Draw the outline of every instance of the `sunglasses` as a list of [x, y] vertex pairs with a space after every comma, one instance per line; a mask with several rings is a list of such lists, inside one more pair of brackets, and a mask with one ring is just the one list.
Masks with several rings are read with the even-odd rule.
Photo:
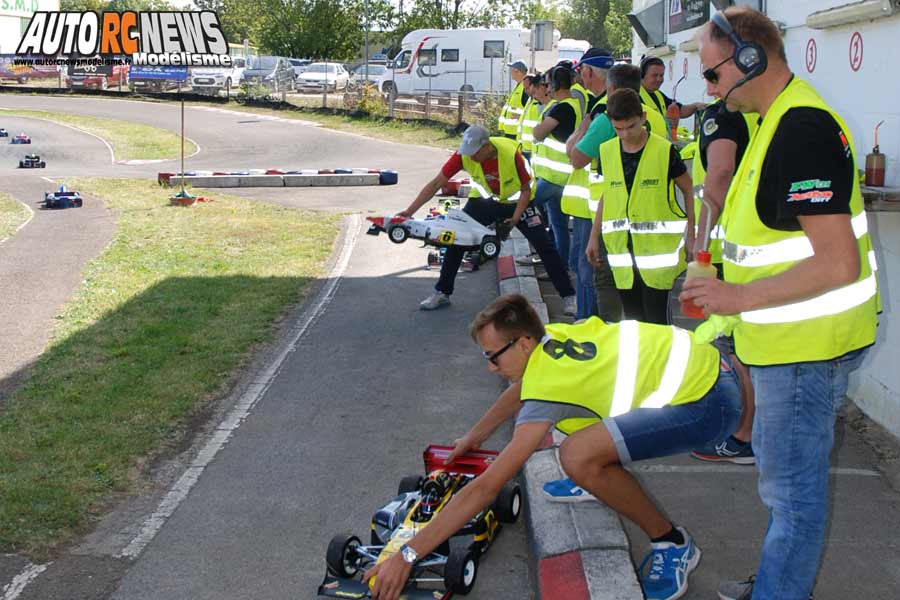
[[716, 70], [723, 65], [733, 59], [733, 56], [730, 56], [711, 68], [706, 69], [702, 72], [702, 76], [709, 82], [713, 84], [717, 84], [719, 80], [719, 77]]
[[499, 366], [497, 361], [501, 355], [511, 348], [520, 338], [516, 337], [511, 340], [505, 345], [494, 353], [482, 352], [483, 357], [496, 366]]

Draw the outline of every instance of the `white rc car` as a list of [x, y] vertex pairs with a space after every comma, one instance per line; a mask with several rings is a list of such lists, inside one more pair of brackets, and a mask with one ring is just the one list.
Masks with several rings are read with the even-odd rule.
[[485, 258], [495, 258], [499, 255], [501, 239], [506, 237], [508, 230], [506, 226], [499, 224], [494, 228], [486, 227], [461, 210], [451, 208], [444, 214], [439, 214], [420, 219], [408, 218], [400, 216], [366, 217], [372, 224], [366, 233], [376, 235], [383, 231], [387, 233], [390, 240], [395, 243], [403, 243], [409, 238], [422, 240], [424, 244], [439, 247], [458, 246], [466, 249], [479, 250]]

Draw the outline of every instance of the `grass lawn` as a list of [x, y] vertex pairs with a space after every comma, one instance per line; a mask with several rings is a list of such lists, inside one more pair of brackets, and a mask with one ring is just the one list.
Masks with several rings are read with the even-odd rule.
[[[76, 127], [105, 139], [113, 148], [115, 160], [138, 160], [171, 159], [181, 155], [181, 137], [174, 132], [146, 125], [112, 119], [53, 112], [15, 109], [1, 112], [5, 116], [36, 117]], [[185, 155], [193, 154], [197, 149], [196, 145], [185, 138]]]
[[0, 193], [0, 242], [12, 235], [19, 226], [29, 218], [29, 212], [27, 208], [8, 194]]
[[339, 216], [298, 211], [213, 192], [214, 201], [185, 209], [167, 206], [168, 191], [148, 182], [133, 180], [81, 179], [70, 182], [85, 195], [102, 198], [118, 217], [117, 235], [104, 253], [86, 268], [84, 283], [60, 315], [55, 337], [36, 365], [31, 378], [0, 410], [0, 551], [20, 551], [43, 561], [62, 544], [88, 529], [92, 520], [118, 494], [128, 492], [141, 476], [140, 466], [184, 438], [186, 422], [228, 387], [229, 380], [254, 347], [270, 338], [277, 320], [306, 295], [312, 281], [321, 276], [338, 230]]

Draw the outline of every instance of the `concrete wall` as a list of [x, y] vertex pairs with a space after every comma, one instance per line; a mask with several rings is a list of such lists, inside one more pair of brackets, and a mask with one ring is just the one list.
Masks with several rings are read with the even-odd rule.
[[882, 297], [883, 311], [879, 318], [878, 339], [876, 344], [870, 351], [860, 370], [851, 377], [849, 395], [867, 415], [900, 438], [900, 361], [900, 317], [896, 312], [900, 306], [900, 212], [868, 212], [869, 230], [873, 240], [878, 264], [878, 279]]
[[[887, 156], [886, 186], [900, 187], [900, 105], [891, 100], [900, 90], [894, 62], [888, 59], [897, 51], [897, 36], [900, 31], [900, 14], [874, 21], [857, 23], [821, 30], [806, 28], [805, 19], [810, 13], [846, 4], [849, 0], [767, 0], [767, 15], [785, 28], [784, 44], [788, 61], [796, 75], [810, 81], [830, 104], [845, 119], [854, 139], [856, 154], [861, 167], [874, 144], [874, 127], [880, 121], [885, 120], [879, 131], [880, 151]], [[702, 69], [697, 51], [677, 51], [679, 44], [693, 38], [697, 28], [669, 35], [667, 43], [677, 50], [660, 56], [667, 66], [666, 81], [661, 89], [671, 97], [675, 81], [682, 76], [686, 60], [688, 77], [678, 87], [677, 100], [684, 102], [709, 101], [701, 74]], [[636, 64], [646, 49], [635, 34], [633, 60]], [[815, 63], [811, 71], [807, 68], [808, 50], [811, 39], [815, 45]], [[633, 10], [638, 11], [659, 0], [633, 0]], [[857, 59], [855, 71], [851, 66], [851, 59], [855, 54]], [[861, 41], [861, 47], [853, 37], [857, 32]], [[710, 14], [716, 10], [710, 3]]]

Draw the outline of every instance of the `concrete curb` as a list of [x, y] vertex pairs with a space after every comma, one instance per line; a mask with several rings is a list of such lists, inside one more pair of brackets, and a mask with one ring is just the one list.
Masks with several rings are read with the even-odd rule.
[[[591, 501], [572, 504], [552, 502], [544, 497], [542, 487], [545, 482], [565, 477], [559, 464], [555, 446], [563, 436], [555, 434], [546, 449], [537, 452], [528, 461], [523, 470], [528, 519], [528, 532], [540, 596], [544, 600], [643, 600], [643, 594], [630, 556], [629, 543], [619, 516], [603, 503]], [[521, 293], [535, 306], [545, 323], [549, 321], [547, 306], [543, 300], [533, 267], [518, 265], [514, 259], [530, 254], [529, 244], [518, 230], [513, 230], [508, 243], [504, 243], [497, 263], [500, 294]]]

